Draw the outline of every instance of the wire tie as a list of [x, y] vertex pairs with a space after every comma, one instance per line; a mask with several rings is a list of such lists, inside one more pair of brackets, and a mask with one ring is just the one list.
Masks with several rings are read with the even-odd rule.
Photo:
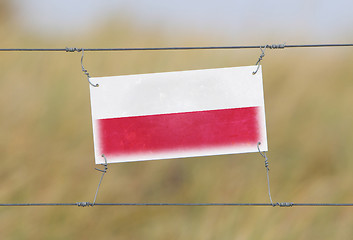
[[103, 170], [96, 168], [94, 168], [98, 171], [102, 172], [102, 175], [96, 191], [95, 196], [93, 202], [91, 206], [94, 206], [95, 204], [99, 189], [102, 182], [104, 176], [107, 171], [108, 167], [107, 159], [106, 158], [104, 154], [102, 154], [103, 159], [104, 157], [105, 163], [101, 165], [104, 165], [104, 170]]
[[79, 207], [86, 207], [93, 206], [93, 204], [89, 202], [78, 202], [75, 204]]
[[285, 43], [281, 44], [277, 44], [267, 45], [267, 48], [272, 49], [284, 49], [285, 47]]
[[265, 45], [264, 49], [262, 49], [262, 46], [260, 46], [261, 54], [258, 60], [255, 65], [257, 65], [257, 69], [251, 74], [255, 75], [258, 71], [260, 67], [260, 63], [265, 55], [265, 52], [266, 48], [270, 45]]
[[272, 200], [270, 186], [269, 172], [270, 168], [269, 170], [269, 164], [268, 159], [265, 152], [261, 152], [260, 148], [261, 142], [258, 142], [257, 147], [260, 154], [264, 159], [265, 157], [265, 165], [267, 178], [268, 192], [269, 198], [272, 205], [272, 206], [276, 206], [276, 204], [274, 204]]
[[292, 202], [284, 202], [278, 203], [277, 201], [276, 205], [280, 207], [292, 207], [294, 203]]
[[100, 164], [104, 166], [104, 169], [103, 170], [96, 168], [95, 169], [95, 170], [106, 173], [108, 168], [107, 166], [108, 166], [106, 158], [104, 154], [102, 154], [103, 159], [104, 157], [105, 163], [104, 164]]
[[84, 50], [81, 48], [74, 48], [76, 47], [72, 48], [67, 47], [65, 48], [66, 52], [80, 52]]
[[262, 60], [265, 55], [265, 52], [266, 48], [273, 49], [284, 49], [285, 47], [285, 43], [283, 44], [279, 44], [265, 45], [263, 49], [262, 46], [260, 46], [261, 54], [258, 60], [255, 65], [257, 65], [257, 69], [251, 74], [255, 75], [258, 71], [260, 67], [260, 64]]
[[79, 50], [82, 51], [81, 62], [81, 67], [82, 71], [87, 77], [87, 79], [90, 85], [94, 87], [98, 87], [100, 85], [98, 84], [93, 84], [90, 80], [90, 76], [87, 70], [84, 68], [83, 63], [84, 54], [84, 50], [83, 48]]

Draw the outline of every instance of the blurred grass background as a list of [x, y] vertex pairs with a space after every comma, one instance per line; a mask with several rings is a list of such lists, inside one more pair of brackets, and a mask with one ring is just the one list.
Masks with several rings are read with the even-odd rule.
[[[1, 79], [0, 100], [1, 203], [52, 202], [92, 201], [101, 174], [95, 171], [88, 84], [81, 70], [79, 53], [32, 53], [0, 52]], [[323, 202], [338, 203], [353, 202], [353, 191], [351, 149], [353, 142], [353, 94], [353, 48], [324, 48], [320, 49], [291, 49], [267, 51], [263, 63], [263, 73], [267, 122], [272, 196], [275, 202]], [[89, 208], [67, 207], [0, 207], [0, 239], [351, 239], [353, 232], [353, 217], [351, 208], [312, 208], [306, 207], [284, 208], [243, 207], [99, 207]], [[110, 165], [98, 195], [97, 202], [268, 202], [266, 177], [263, 159], [258, 153], [237, 155], [115, 164]], [[92, 76], [104, 76], [253, 65], [257, 60], [261, 50], [228, 50], [222, 51], [126, 52], [85, 53], [84, 66]], [[127, 18], [120, 19], [121, 24], [107, 25], [75, 39], [45, 38], [14, 28], [4, 4], [0, 10], [1, 47], [43, 48], [48, 47], [146, 47], [167, 46], [171, 44], [158, 29], [142, 32]], [[219, 45], [223, 41], [212, 35], [202, 36], [185, 33], [178, 39], [174, 39], [172, 44], [182, 46]]]

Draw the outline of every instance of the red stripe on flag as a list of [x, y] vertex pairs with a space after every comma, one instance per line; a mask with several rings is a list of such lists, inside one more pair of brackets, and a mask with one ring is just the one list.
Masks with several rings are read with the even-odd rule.
[[178, 113], [152, 115], [105, 119], [98, 119], [98, 124], [101, 152], [107, 155], [123, 155], [135, 153], [150, 153], [173, 150], [187, 150], [217, 147], [234, 146], [245, 144], [256, 144], [259, 140], [260, 136], [259, 132], [258, 115], [259, 107], [247, 107], [245, 108], [240, 108]]

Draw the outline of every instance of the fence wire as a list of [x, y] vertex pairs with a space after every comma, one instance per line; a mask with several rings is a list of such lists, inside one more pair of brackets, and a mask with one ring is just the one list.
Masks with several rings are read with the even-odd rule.
[[257, 49], [261, 48], [272, 49], [298, 48], [307, 48], [330, 47], [352, 47], [353, 43], [346, 43], [342, 44], [294, 44], [296, 45], [290, 44], [289, 45], [283, 44], [259, 45], [237, 46], [206, 46], [184, 47], [148, 47], [126, 48], [68, 48], [70, 47], [62, 48], [0, 48], [0, 51], [7, 52], [65, 52], [98, 51], [161, 51], [184, 50], [212, 50], [247, 49]]
[[79, 202], [74, 203], [4, 203], [0, 204], [0, 207], [36, 207], [65, 206], [90, 207], [99, 206], [123, 207], [124, 206], [139, 206], [162, 207], [194, 207], [192, 206], [206, 207], [215, 206], [224, 207], [228, 206], [229, 207], [353, 207], [353, 203], [294, 203], [290, 202], [264, 203], [101, 203]]

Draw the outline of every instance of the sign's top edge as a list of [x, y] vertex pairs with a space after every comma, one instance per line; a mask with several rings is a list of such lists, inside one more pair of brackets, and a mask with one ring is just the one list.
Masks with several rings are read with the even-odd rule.
[[[141, 73], [137, 74], [133, 74], [115, 75], [110, 76], [94, 77], [90, 77], [91, 80], [97, 79], [122, 77], [132, 77], [137, 76], [152, 75], [160, 75], [174, 73], [185, 73], [189, 72], [206, 71], [212, 71], [230, 69], [240, 69], [238, 68], [249, 69], [252, 73], [257, 67], [257, 65], [253, 65], [249, 66], [245, 66], [231, 67], [213, 68], [197, 69], [185, 70], [177, 71], [159, 72]], [[259, 70], [261, 73], [261, 64]]]

